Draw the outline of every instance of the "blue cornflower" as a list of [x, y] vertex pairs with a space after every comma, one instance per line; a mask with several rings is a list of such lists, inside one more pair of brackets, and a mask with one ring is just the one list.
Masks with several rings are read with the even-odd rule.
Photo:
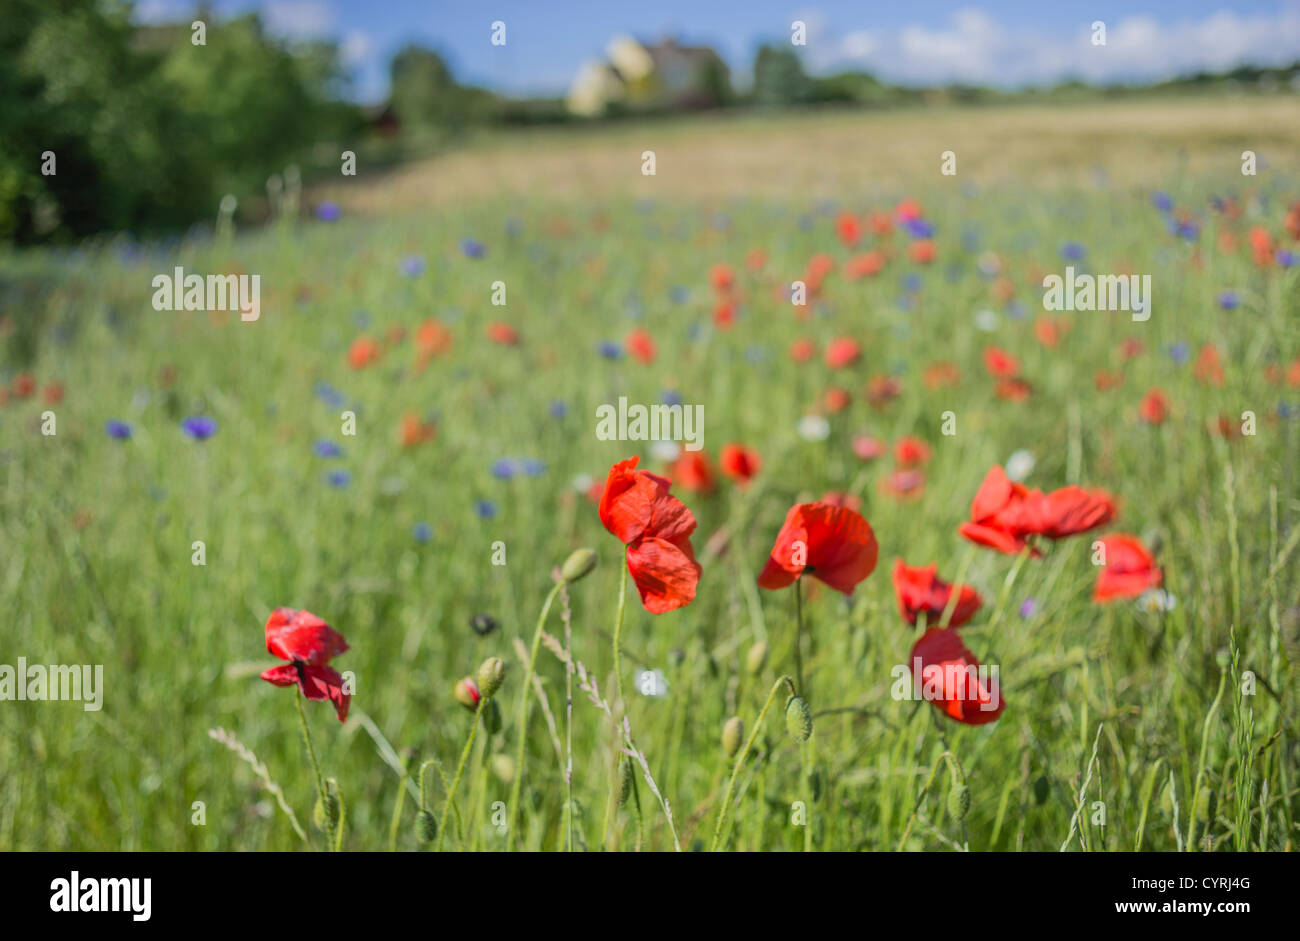
[[416, 255], [408, 255], [402, 261], [400, 267], [402, 272], [408, 276], [413, 277], [418, 276], [424, 272], [426, 267], [426, 263], [423, 257]]
[[1218, 303], [1220, 307], [1226, 310], [1232, 310], [1237, 308], [1240, 302], [1237, 294], [1233, 291], [1226, 291], [1219, 294], [1218, 299]]
[[351, 475], [348, 471], [340, 469], [332, 471], [326, 474], [325, 479], [330, 486], [340, 489], [348, 487], [351, 481]]
[[541, 477], [545, 472], [547, 467], [546, 463], [540, 460], [531, 458], [522, 460], [521, 465], [523, 474], [528, 477]]
[[484, 244], [473, 239], [467, 238], [461, 240], [460, 247], [463, 254], [467, 257], [477, 259], [485, 257], [487, 253], [487, 249]]
[[342, 215], [341, 208], [336, 204], [328, 201], [320, 204], [316, 210], [316, 216], [319, 221], [330, 222], [337, 221]]
[[214, 419], [206, 416], [190, 416], [183, 420], [181, 424], [182, 431], [193, 440], [204, 441], [216, 433], [217, 425]]
[[430, 542], [433, 536], [433, 531], [431, 526], [424, 522], [417, 522], [412, 529], [412, 535], [416, 542], [423, 544]]
[[562, 400], [556, 399], [551, 402], [548, 410], [551, 417], [558, 420], [566, 417], [568, 413], [568, 406], [566, 402]]
[[128, 423], [117, 420], [109, 420], [105, 426], [106, 434], [111, 438], [119, 440], [128, 440], [132, 438], [133, 432], [132, 426]]
[[315, 395], [326, 404], [332, 407], [339, 407], [343, 405], [345, 400], [342, 394], [326, 382], [321, 381], [316, 384], [315, 389]]
[[1190, 357], [1190, 347], [1188, 343], [1184, 341], [1180, 341], [1168, 347], [1168, 354], [1174, 363], [1181, 366], [1187, 362]]
[[342, 457], [343, 452], [340, 446], [335, 442], [326, 439], [316, 440], [313, 446], [313, 451], [317, 457], [329, 459]]
[[1071, 241], [1063, 244], [1060, 249], [1060, 255], [1064, 260], [1071, 261], [1075, 261], [1083, 259], [1085, 255], [1085, 249], [1080, 243]]
[[622, 354], [622, 350], [618, 343], [610, 341], [603, 341], [598, 345], [597, 350], [599, 354], [604, 358], [612, 360], [617, 360], [621, 358]]
[[1171, 197], [1166, 193], [1162, 191], [1158, 191], [1152, 195], [1152, 204], [1158, 209], [1166, 213], [1173, 208], [1173, 204]]
[[513, 478], [519, 471], [518, 463], [514, 459], [508, 458], [496, 460], [492, 466], [492, 473], [496, 478], [506, 480]]
[[475, 510], [478, 516], [482, 519], [492, 519], [496, 517], [498, 512], [497, 506], [493, 501], [487, 500], [479, 500], [476, 504]]

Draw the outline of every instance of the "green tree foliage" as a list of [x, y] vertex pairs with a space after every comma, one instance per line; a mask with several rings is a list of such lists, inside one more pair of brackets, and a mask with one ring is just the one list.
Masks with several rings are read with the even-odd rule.
[[[340, 78], [336, 49], [321, 44], [295, 51], [265, 34], [256, 15], [207, 24], [206, 45], [192, 45], [190, 23], [142, 28], [131, 23], [129, 5], [115, 0], [5, 0], [0, 22], [0, 191], [0, 240], [28, 241], [108, 230], [135, 230], [179, 226], [211, 213], [222, 191], [246, 192], [315, 143], [340, 133], [355, 120], [354, 109], [331, 100]], [[42, 175], [42, 154], [54, 153], [56, 174]]]

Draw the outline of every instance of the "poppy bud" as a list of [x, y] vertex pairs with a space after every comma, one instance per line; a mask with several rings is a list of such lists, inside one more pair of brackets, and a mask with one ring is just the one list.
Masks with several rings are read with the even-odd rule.
[[964, 819], [970, 807], [970, 797], [969, 788], [964, 782], [948, 790], [947, 809], [950, 816], [959, 821]]
[[767, 641], [760, 640], [751, 646], [747, 654], [745, 666], [750, 675], [755, 676], [761, 673], [766, 663], [768, 651]]
[[472, 711], [476, 709], [481, 698], [478, 688], [473, 679], [465, 677], [456, 684], [454, 695], [457, 701]]
[[426, 843], [431, 842], [437, 837], [437, 821], [433, 813], [427, 810], [419, 812], [417, 819], [417, 836], [420, 841]]
[[570, 554], [561, 567], [561, 576], [566, 583], [573, 583], [583, 578], [593, 570], [597, 563], [597, 556], [594, 550], [587, 547], [583, 547], [576, 550]]
[[338, 798], [335, 794], [327, 792], [323, 799], [318, 797], [313, 810], [313, 821], [317, 828], [327, 832], [338, 825], [340, 807]]
[[625, 756], [620, 760], [616, 770], [617, 802], [618, 806], [622, 806], [627, 800], [632, 790], [633, 778], [633, 773], [630, 760]]
[[812, 733], [812, 716], [808, 705], [802, 697], [794, 696], [786, 704], [786, 720], [787, 730], [796, 741], [802, 743], [807, 741]]
[[744, 733], [744, 723], [738, 716], [733, 716], [725, 722], [722, 734], [722, 747], [727, 757], [734, 757], [741, 745]]
[[1033, 787], [1035, 799], [1038, 805], [1044, 804], [1048, 798], [1050, 790], [1050, 785], [1047, 776], [1043, 775], [1035, 780]]
[[502, 721], [500, 708], [495, 698], [484, 702], [480, 708], [482, 715], [485, 730], [490, 736], [499, 733], [502, 727]]
[[508, 784], [513, 783], [515, 772], [515, 765], [513, 759], [509, 756], [505, 754], [497, 754], [491, 757], [491, 768], [493, 772], [503, 783]]
[[484, 661], [477, 672], [477, 685], [481, 696], [490, 699], [500, 688], [505, 676], [505, 665], [499, 657], [491, 657]]

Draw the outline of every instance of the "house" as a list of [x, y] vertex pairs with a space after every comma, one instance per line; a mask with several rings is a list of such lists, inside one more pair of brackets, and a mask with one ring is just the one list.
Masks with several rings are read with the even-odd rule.
[[573, 80], [566, 102], [571, 113], [590, 117], [601, 116], [614, 106], [635, 111], [683, 110], [716, 107], [727, 102], [731, 96], [728, 66], [710, 47], [680, 45], [671, 37], [649, 46], [627, 36], [618, 36], [606, 48], [607, 61], [585, 63]]

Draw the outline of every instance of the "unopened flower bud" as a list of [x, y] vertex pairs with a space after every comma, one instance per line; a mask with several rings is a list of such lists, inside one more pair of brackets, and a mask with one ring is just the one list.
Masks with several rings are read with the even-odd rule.
[[786, 718], [787, 730], [796, 741], [802, 743], [807, 741], [812, 733], [812, 716], [808, 705], [802, 697], [794, 696], [786, 704]]
[[618, 806], [622, 806], [627, 800], [631, 792], [633, 783], [633, 770], [630, 760], [625, 756], [620, 760], [616, 770], [617, 802]]
[[561, 567], [561, 576], [566, 583], [573, 583], [583, 578], [593, 570], [597, 563], [597, 554], [592, 548], [582, 547], [571, 553]]
[[335, 794], [326, 792], [323, 799], [318, 797], [313, 810], [313, 821], [317, 828], [328, 832], [337, 826], [340, 813], [340, 807], [338, 798]]
[[504, 663], [499, 657], [491, 657], [484, 661], [478, 671], [476, 679], [479, 692], [482, 696], [489, 699], [494, 696], [501, 686], [504, 680], [506, 668]]
[[733, 716], [724, 723], [722, 735], [722, 747], [727, 757], [734, 757], [740, 748], [744, 734], [744, 723], [738, 716]]
[[964, 819], [970, 807], [970, 795], [968, 786], [963, 783], [949, 789], [947, 801], [947, 809], [950, 816], [959, 821]]
[[766, 663], [768, 648], [766, 641], [760, 640], [751, 646], [747, 654], [745, 664], [747, 672], [751, 675], [757, 675], [761, 673]]
[[426, 843], [431, 842], [437, 837], [437, 820], [433, 813], [427, 810], [423, 810], [417, 815], [417, 836], [420, 841]]
[[474, 680], [469, 677], [465, 677], [456, 684], [454, 695], [457, 701], [472, 711], [476, 709], [481, 698], [479, 690]]

